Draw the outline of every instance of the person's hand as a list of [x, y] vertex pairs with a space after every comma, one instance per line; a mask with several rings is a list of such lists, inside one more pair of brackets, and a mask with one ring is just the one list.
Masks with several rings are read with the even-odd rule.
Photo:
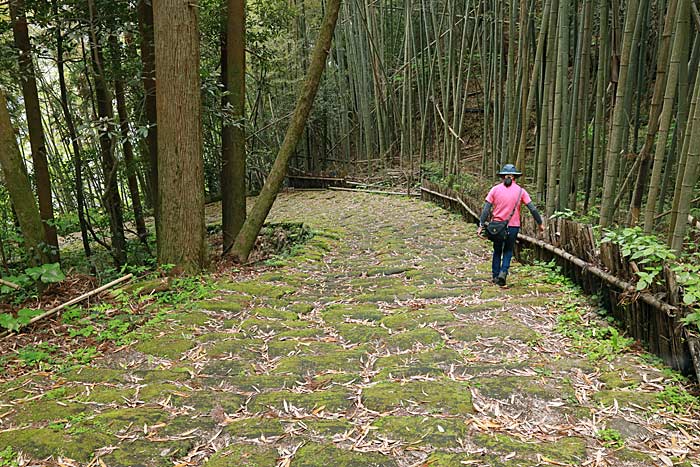
[[483, 230], [483, 226], [481, 225], [480, 224], [477, 230], [477, 236], [480, 236]]
[[544, 223], [540, 224], [539, 225], [539, 232], [542, 234], [544, 234], [545, 228]]

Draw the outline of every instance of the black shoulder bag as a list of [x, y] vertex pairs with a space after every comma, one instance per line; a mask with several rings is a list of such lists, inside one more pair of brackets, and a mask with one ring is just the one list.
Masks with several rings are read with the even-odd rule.
[[487, 238], [493, 242], [498, 241], [504, 242], [509, 236], [507, 225], [514, 214], [518, 206], [521, 201], [522, 193], [522, 186], [519, 193], [518, 199], [509, 217], [504, 221], [492, 222], [486, 223], [485, 230]]

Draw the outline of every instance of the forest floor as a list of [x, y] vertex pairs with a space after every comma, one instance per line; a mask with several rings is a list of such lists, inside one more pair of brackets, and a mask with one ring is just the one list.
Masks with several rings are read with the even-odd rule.
[[[204, 277], [196, 300], [167, 295], [149, 308], [150, 319], [137, 330], [138, 342], [104, 348], [89, 364], [67, 370], [46, 369], [5, 377], [0, 387], [0, 465], [317, 467], [412, 466], [700, 466], [700, 407], [683, 378], [667, 370], [606, 324], [597, 305], [554, 271], [542, 266], [513, 265], [506, 289], [490, 283], [490, 244], [475, 235], [475, 227], [431, 204], [414, 199], [342, 192], [308, 191], [281, 194], [272, 212], [271, 222], [303, 222], [315, 235], [284, 258], [251, 268], [231, 268]], [[148, 294], [150, 285], [137, 282], [115, 298]]]

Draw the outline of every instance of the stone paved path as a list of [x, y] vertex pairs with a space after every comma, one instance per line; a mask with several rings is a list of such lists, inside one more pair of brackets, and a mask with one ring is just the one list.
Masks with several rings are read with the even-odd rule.
[[150, 338], [94, 361], [90, 366], [61, 375], [39, 373], [3, 386], [0, 399], [0, 452], [6, 445], [22, 453], [28, 465], [313, 467], [330, 466], [605, 466], [700, 465], [700, 433], [695, 412], [677, 414], [657, 407], [673, 376], [656, 367], [639, 353], [578, 348], [575, 336], [565, 337], [557, 331], [561, 316], [569, 316], [570, 324], [593, 330], [591, 305], [542, 271], [516, 264], [506, 290], [489, 284], [489, 244], [473, 235], [474, 227], [432, 205], [411, 199], [333, 192], [306, 192], [281, 195], [271, 221], [302, 221], [318, 234], [282, 265], [217, 280], [212, 298], [170, 311], [144, 329]]

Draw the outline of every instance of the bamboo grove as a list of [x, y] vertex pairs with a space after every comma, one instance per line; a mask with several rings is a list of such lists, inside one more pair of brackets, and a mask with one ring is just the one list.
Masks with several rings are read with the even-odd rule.
[[[447, 178], [468, 174], [490, 180], [501, 165], [511, 161], [524, 171], [526, 184], [546, 213], [584, 217], [604, 228], [637, 225], [664, 238], [673, 249], [681, 250], [698, 200], [695, 188], [700, 168], [700, 80], [696, 80], [700, 55], [700, 14], [695, 0], [343, 0], [314, 106], [284, 167], [272, 168], [279, 149], [291, 145], [285, 138], [303, 83], [311, 67], [323, 19], [334, 0], [239, 0], [235, 26], [226, 11], [231, 0], [200, 0], [187, 3], [196, 8], [198, 24], [187, 65], [195, 67], [199, 102], [189, 115], [202, 126], [195, 153], [201, 159], [202, 199], [222, 199], [244, 186], [248, 195], [260, 193], [267, 178], [279, 179], [281, 169], [297, 174], [364, 176], [388, 170], [401, 173], [406, 183], [417, 184], [428, 170]], [[158, 15], [148, 0], [14, 0], [0, 4], [0, 88], [3, 134], [14, 134], [44, 221], [43, 240], [57, 246], [57, 236], [80, 230], [85, 255], [107, 246], [117, 265], [135, 261], [126, 255], [149, 250], [148, 239], [162, 226], [147, 227], [145, 217], [158, 213], [157, 132], [156, 99], [179, 100], [171, 89], [158, 88], [158, 61], [154, 55], [154, 28], [168, 28], [167, 7]], [[28, 223], [9, 202], [7, 176], [0, 190], [0, 250], [6, 270], [17, 259], [13, 225]], [[229, 162], [231, 141], [244, 148], [244, 164], [237, 166]], [[224, 210], [224, 219], [241, 224], [246, 213]], [[226, 47], [225, 34], [245, 33], [244, 41]], [[224, 234], [225, 250], [233, 247], [235, 235]], [[57, 261], [59, 251], [53, 248], [42, 261]], [[180, 63], [168, 71], [178, 78]], [[238, 62], [226, 59], [232, 48]], [[161, 62], [162, 74], [172, 59]], [[136, 244], [127, 240], [132, 229]], [[245, 68], [228, 69], [237, 62]]]
[[[569, 211], [595, 220], [600, 226], [641, 225], [646, 233], [664, 233], [671, 247], [681, 250], [692, 208], [697, 207], [694, 191], [698, 175], [697, 153], [700, 134], [695, 110], [700, 91], [696, 78], [700, 53], [698, 8], [692, 0], [647, 1], [571, 0], [500, 2], [473, 0], [434, 2], [410, 0], [401, 5], [390, 2], [348, 2], [335, 47], [350, 57], [360, 55], [362, 67], [348, 58], [348, 91], [341, 87], [339, 94], [347, 96], [354, 122], [340, 122], [342, 136], [348, 125], [354, 125], [348, 146], [388, 158], [398, 152], [400, 165], [414, 167], [437, 162], [445, 176], [466, 171], [490, 178], [507, 161], [524, 169], [539, 203], [550, 213]], [[346, 161], [354, 158], [350, 148]], [[376, 18], [394, 18], [380, 23]], [[376, 115], [366, 122], [367, 114]]]

